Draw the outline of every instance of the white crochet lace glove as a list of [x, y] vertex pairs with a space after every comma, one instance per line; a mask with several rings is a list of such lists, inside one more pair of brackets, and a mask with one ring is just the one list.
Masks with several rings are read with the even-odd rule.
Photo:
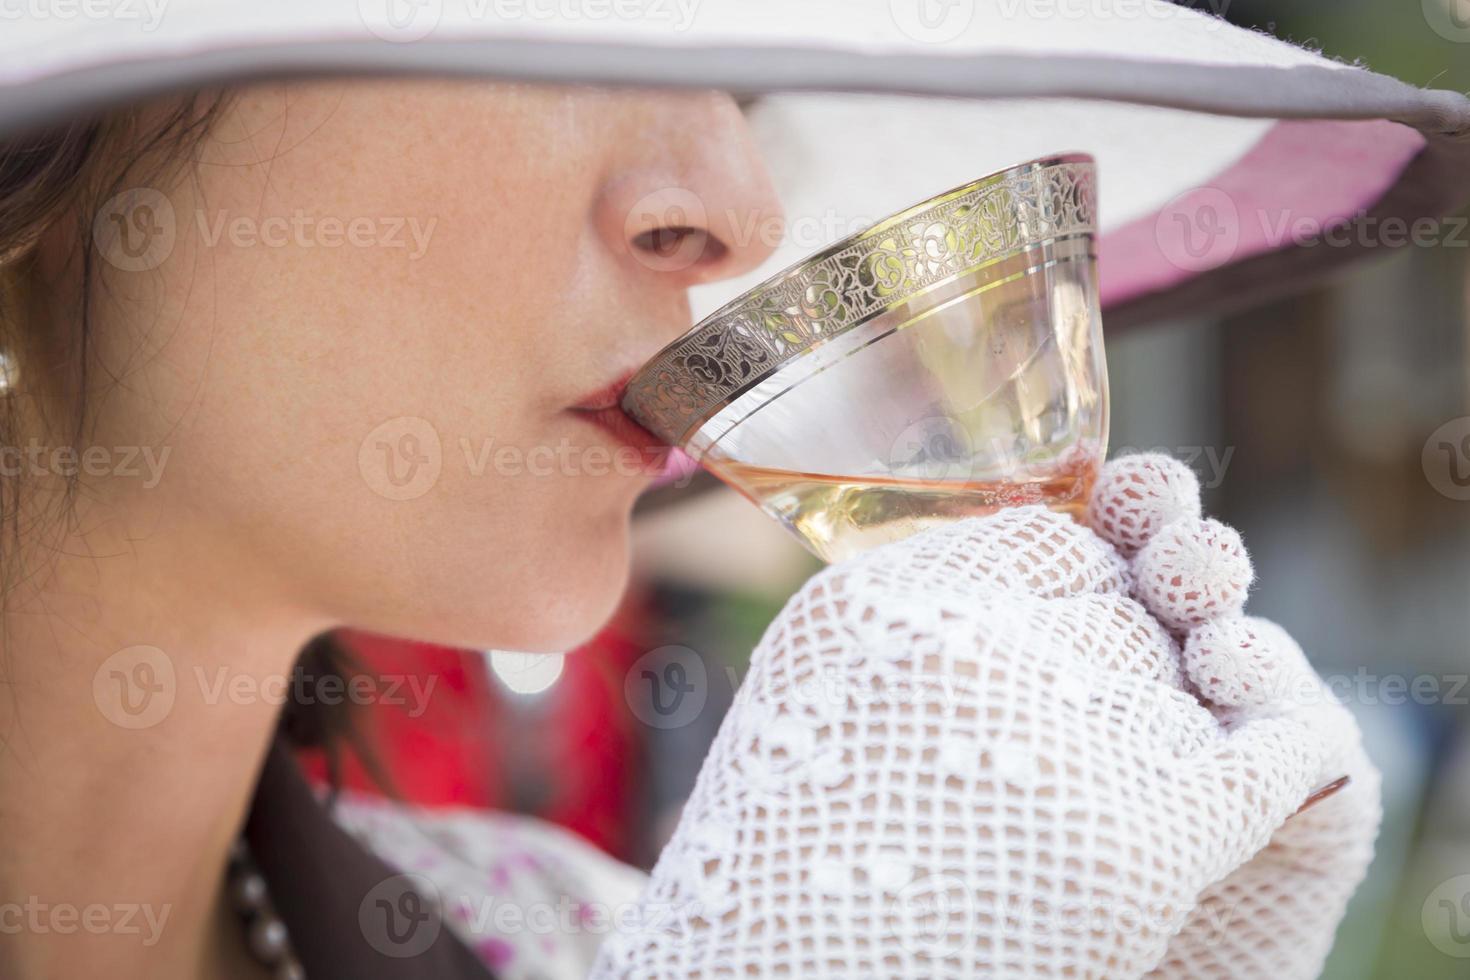
[[[1351, 717], [1330, 701], [1277, 705], [1278, 683], [1305, 663], [1270, 624], [1239, 617], [1251, 569], [1234, 531], [1198, 517], [1198, 486], [1184, 468], [1161, 457], [1135, 457], [1105, 469], [1091, 508], [1097, 533], [1039, 507], [1020, 508], [922, 533], [822, 571], [801, 589], [768, 629], [644, 895], [640, 927], [621, 926], [600, 949], [596, 977], [1137, 977], [1157, 968], [1158, 975], [1307, 977], [1317, 970], [1345, 900], [1363, 873], [1377, 822], [1377, 778], [1362, 759]], [[1353, 787], [1287, 822], [1313, 789], [1340, 775], [1353, 764]]]
[[[1320, 733], [1329, 752], [1322, 772], [1346, 779], [1348, 784], [1288, 819], [1255, 857], [1207, 889], [1151, 978], [1308, 978], [1318, 976], [1350, 898], [1367, 871], [1381, 819], [1380, 773], [1365, 754], [1357, 724], [1311, 667], [1300, 647], [1281, 626], [1263, 618], [1234, 615], [1180, 620], [1173, 613], [1190, 599], [1177, 585], [1190, 579], [1212, 578], [1210, 543], [1234, 555], [1240, 544], [1234, 530], [1212, 521], [1198, 522], [1198, 487], [1191, 471], [1165, 456], [1136, 456], [1109, 465], [1095, 493], [1090, 520], [1096, 530], [1134, 560], [1135, 592], [1159, 618], [1185, 630], [1181, 661], [1191, 686], [1228, 727], [1265, 714], [1295, 717]], [[1152, 532], [1180, 515], [1188, 518], [1161, 533]], [[1172, 569], [1182, 564], [1184, 571], [1176, 584]]]

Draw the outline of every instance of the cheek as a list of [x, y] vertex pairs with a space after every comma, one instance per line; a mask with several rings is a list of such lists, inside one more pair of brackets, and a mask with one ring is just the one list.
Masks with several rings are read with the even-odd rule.
[[[501, 155], [534, 157], [557, 132], [496, 116], [501, 98], [475, 101], [483, 125], [450, 126], [469, 109], [457, 91], [399, 106], [367, 99], [355, 90], [317, 113], [320, 139], [299, 140], [269, 168], [213, 168], [207, 195], [179, 191], [180, 235], [164, 271], [173, 276], [168, 320], [190, 329], [164, 330], [134, 417], [151, 419], [176, 448], [162, 500], [208, 515], [232, 552], [252, 559], [261, 579], [351, 626], [459, 645], [559, 650], [586, 638], [611, 613], [627, 581], [629, 513], [642, 479], [627, 476], [502, 479], [492, 467], [495, 449], [602, 439], [557, 414], [587, 381], [561, 376], [582, 349], [570, 334], [546, 326], [567, 323], [567, 279], [575, 262], [542, 260], [580, 239], [590, 176], [508, 168], [523, 184], [488, 181], [476, 162], [473, 176], [405, 156], [400, 147], [428, 146], [430, 133], [472, 133], [477, 145], [436, 149], [434, 162], [484, 160], [485, 133], [518, 132], [520, 141]], [[205, 237], [237, 218], [290, 217], [301, 211], [343, 219], [415, 219], [433, 230], [424, 247], [273, 247]], [[349, 137], [332, 127], [359, 132], [353, 168], [345, 171], [330, 149]], [[562, 192], [549, 198], [537, 188], [549, 180]], [[362, 143], [372, 120], [383, 138]], [[270, 528], [270, 534], [235, 532], [232, 528]]]

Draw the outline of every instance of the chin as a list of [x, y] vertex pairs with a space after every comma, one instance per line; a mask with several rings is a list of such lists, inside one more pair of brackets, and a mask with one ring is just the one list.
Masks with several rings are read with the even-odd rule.
[[527, 652], [563, 652], [589, 641], [613, 617], [626, 593], [630, 576], [631, 538], [626, 521], [617, 532], [599, 536], [596, 540], [578, 539], [560, 561], [549, 558], [525, 579], [528, 586], [518, 600], [504, 603], [499, 613], [515, 610], [514, 622], [500, 624], [499, 641], [484, 645]]
[[552, 606], [537, 614], [537, 622], [525, 623], [525, 628], [501, 634], [514, 634], [514, 642], [493, 643], [488, 646], [527, 652], [555, 653], [568, 651], [591, 640], [613, 616], [626, 590], [626, 581], [620, 579], [615, 588], [603, 588], [562, 597]]
[[482, 650], [495, 649], [532, 653], [562, 653], [588, 642], [613, 617], [627, 588], [626, 574], [593, 582], [578, 581], [569, 577], [554, 595], [536, 589], [501, 592], [489, 602], [482, 595], [444, 602], [442, 594], [430, 602], [404, 608], [396, 615], [366, 617], [345, 626], [441, 646]]
[[[539, 513], [525, 523], [527, 533], [508, 543], [505, 538], [459, 541], [455, 549], [427, 563], [438, 575], [399, 582], [416, 586], [390, 603], [357, 608], [356, 627], [447, 646], [471, 649], [499, 649], [526, 652], [563, 652], [587, 642], [613, 617], [628, 587], [631, 561], [631, 523], [629, 514], [604, 514], [591, 521], [568, 521], [565, 510], [558, 517]], [[525, 555], [518, 561], [500, 563], [486, 555]], [[536, 529], [555, 527], [554, 533]]]
[[630, 565], [628, 551], [622, 550], [616, 556], [616, 561], [595, 577], [579, 578], [568, 576], [566, 590], [558, 596], [545, 619], [546, 630], [541, 649], [563, 651], [587, 642], [612, 619], [628, 590]]

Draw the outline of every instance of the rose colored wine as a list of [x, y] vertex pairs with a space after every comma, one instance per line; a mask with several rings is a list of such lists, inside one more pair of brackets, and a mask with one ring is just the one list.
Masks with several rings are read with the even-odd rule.
[[1091, 454], [1082, 454], [1007, 480], [923, 480], [894, 477], [824, 475], [766, 468], [724, 461], [716, 473], [795, 533], [811, 552], [832, 563], [884, 543], [897, 540], [936, 525], [989, 514], [1003, 508], [1037, 503], [1080, 518], [1097, 473], [1097, 462]]

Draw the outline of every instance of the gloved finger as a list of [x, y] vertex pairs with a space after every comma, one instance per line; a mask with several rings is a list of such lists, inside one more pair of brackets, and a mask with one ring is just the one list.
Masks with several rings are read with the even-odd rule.
[[1146, 608], [1128, 596], [1098, 594], [1040, 601], [1031, 614], [1035, 630], [1047, 632], [1052, 643], [1051, 648], [1090, 668], [1137, 676], [1165, 684], [1177, 690], [1185, 689], [1177, 644], [1164, 628]]
[[1206, 890], [1178, 933], [1170, 941], [1164, 959], [1146, 975], [1147, 980], [1235, 980], [1239, 978], [1270, 977], [1274, 980], [1312, 980], [1318, 978], [1350, 892], [1335, 880], [1327, 881], [1297, 878], [1300, 868], [1281, 864], [1264, 853]]
[[[1369, 857], [1381, 818], [1381, 773], [1366, 754], [1359, 740], [1348, 744], [1334, 743], [1324, 770], [1347, 779], [1346, 783], [1329, 795], [1310, 806], [1292, 815], [1272, 839], [1272, 848], [1283, 855], [1299, 857], [1304, 864], [1322, 868], [1339, 867]], [[1324, 736], [1325, 740], [1343, 737], [1337, 733]]]
[[1187, 465], [1165, 454], [1145, 453], [1119, 457], [1104, 464], [1090, 497], [1086, 520], [1096, 533], [1111, 544], [1126, 558], [1132, 558], [1164, 527], [1182, 518], [1198, 518], [1201, 514], [1200, 489], [1197, 477]]
[[1170, 941], [1167, 955], [1148, 976], [1152, 980], [1176, 980], [1266, 975], [1289, 980], [1317, 977], [1346, 905], [1372, 862], [1373, 844], [1381, 821], [1380, 774], [1359, 750], [1357, 763], [1348, 767], [1353, 779], [1343, 790], [1312, 808], [1289, 817], [1259, 854], [1205, 890], [1179, 933]]
[[1314, 678], [1301, 649], [1283, 628], [1261, 617], [1227, 615], [1205, 622], [1190, 630], [1182, 651], [1182, 666], [1194, 687], [1206, 701], [1223, 708], [1258, 708], [1274, 701], [1298, 699]]
[[967, 598], [996, 591], [1045, 597], [1100, 593], [1127, 594], [1131, 581], [1126, 564], [1116, 551], [1089, 529], [1066, 516], [1039, 506], [1024, 506], [929, 529], [905, 539], [869, 551], [829, 569], [834, 577], [857, 573], [874, 588]]
[[1194, 819], [1200, 845], [1210, 853], [1201, 855], [1200, 887], [1218, 879], [1260, 851], [1314, 789], [1320, 785], [1333, 752], [1328, 739], [1303, 717], [1294, 715], [1251, 716], [1229, 728], [1224, 737], [1189, 758], [1181, 782], [1182, 804]]
[[1133, 593], [1167, 628], [1182, 634], [1206, 622], [1223, 617], [1240, 616], [1255, 573], [1238, 531], [1211, 518], [1185, 517], [1174, 521], [1153, 535], [1136, 556], [1132, 570], [1134, 580]]
[[1229, 616], [1201, 624], [1188, 634], [1181, 659], [1186, 674], [1198, 693], [1218, 708], [1227, 709], [1226, 723], [1236, 723], [1256, 714], [1289, 715], [1311, 726], [1328, 744], [1331, 755], [1325, 762], [1324, 781], [1353, 773], [1357, 761], [1353, 754], [1362, 741], [1354, 717], [1315, 672], [1299, 644], [1282, 626], [1266, 618], [1251, 616]]
[[[1366, 838], [1362, 845], [1371, 852], [1372, 833], [1351, 832], [1368, 820], [1376, 829], [1379, 774], [1363, 750], [1357, 722], [1312, 668], [1301, 648], [1283, 627], [1262, 617], [1228, 617], [1196, 627], [1186, 641], [1182, 664], [1197, 690], [1219, 708], [1227, 708], [1226, 722], [1268, 712], [1291, 717], [1309, 726], [1324, 743], [1325, 753], [1315, 792], [1346, 777], [1348, 782], [1293, 814], [1273, 837], [1272, 848], [1284, 860], [1300, 859], [1304, 866], [1327, 870], [1357, 859], [1349, 852], [1349, 839]], [[1337, 840], [1343, 853], [1335, 857], [1320, 845]]]

